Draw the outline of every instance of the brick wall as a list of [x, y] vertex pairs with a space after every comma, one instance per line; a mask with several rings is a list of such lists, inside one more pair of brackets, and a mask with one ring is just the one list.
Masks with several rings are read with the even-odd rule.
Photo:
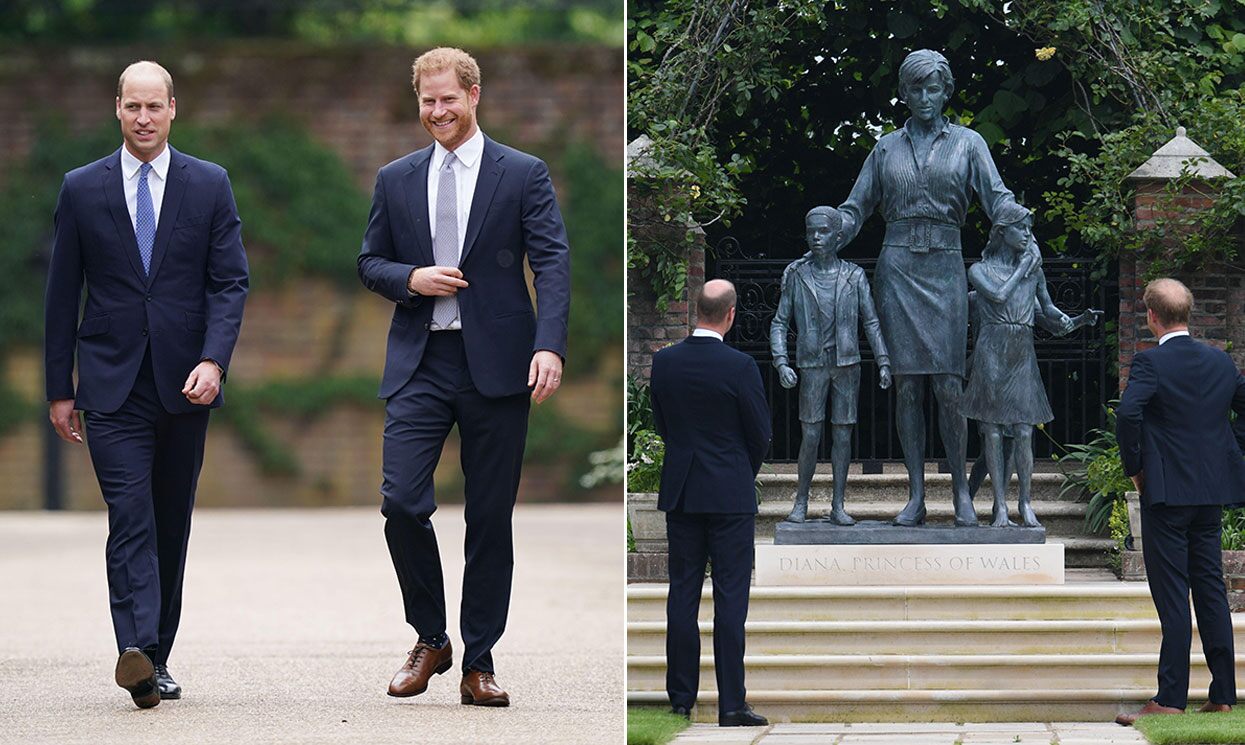
[[[695, 308], [689, 300], [698, 294], [705, 281], [705, 243], [702, 234], [697, 230], [696, 242], [688, 253], [688, 273], [685, 290], [681, 298], [669, 304], [663, 313], [656, 308], [656, 296], [648, 280], [632, 270], [628, 270], [627, 331], [627, 367], [629, 375], [644, 379], [650, 376], [653, 353], [686, 337], [696, 325]], [[680, 243], [683, 239], [682, 228], [669, 228], [664, 226], [636, 229], [635, 241], [662, 241], [672, 245]], [[643, 218], [650, 205], [645, 199], [636, 197], [633, 192], [629, 200], [629, 225], [659, 226], [659, 221]]]
[[[1229, 351], [1238, 367], [1245, 367], [1245, 270], [1230, 264], [1214, 263], [1194, 271], [1180, 272], [1173, 275], [1188, 286], [1194, 295], [1194, 305], [1190, 320], [1191, 335]], [[1154, 346], [1157, 342], [1146, 325], [1146, 311], [1143, 298], [1147, 265], [1133, 256], [1122, 256], [1119, 267], [1119, 369], [1120, 391], [1126, 385], [1128, 368], [1135, 353]], [[1176, 218], [1182, 213], [1205, 209], [1213, 203], [1213, 190], [1208, 184], [1195, 182], [1163, 212], [1157, 203], [1165, 188], [1165, 183], [1143, 182], [1138, 185], [1134, 208], [1136, 230], [1154, 230], [1157, 218]], [[1168, 237], [1170, 241], [1180, 241], [1179, 234]]]
[[[171, 140], [176, 143], [177, 124], [254, 120], [273, 111], [296, 117], [346, 162], [359, 186], [370, 194], [377, 167], [431, 141], [419, 122], [408, 70], [419, 49], [320, 49], [292, 43], [229, 42], [193, 47], [16, 48], [0, 53], [0, 97], [15, 102], [0, 119], [0, 180], [9, 165], [27, 155], [45, 115], [61, 115], [74, 132], [91, 132], [113, 120], [116, 75], [133, 59], [159, 59], [174, 74], [179, 109]], [[483, 91], [477, 117], [486, 133], [518, 148], [557, 155], [567, 139], [589, 141], [608, 162], [621, 163], [624, 144], [622, 50], [587, 46], [484, 50], [475, 55], [482, 68]], [[277, 415], [267, 425], [291, 448], [303, 471], [297, 478], [265, 477], [241, 440], [218, 420], [210, 430], [198, 502], [210, 506], [261, 506], [378, 503], [383, 408], [379, 400], [372, 406], [345, 407], [302, 422]], [[301, 378], [313, 373], [372, 376], [379, 381], [392, 305], [358, 288], [344, 291], [322, 282], [303, 282], [292, 288], [252, 292], [229, 380], [249, 384], [276, 377]], [[42, 436], [43, 418], [0, 437], [0, 508], [36, 508], [42, 503]], [[619, 431], [614, 374], [621, 362], [616, 353], [603, 360], [599, 377], [568, 381], [551, 402], [561, 415], [595, 431]], [[85, 448], [63, 446], [67, 505], [78, 508], [103, 506]], [[584, 463], [525, 468], [520, 500], [565, 499], [565, 484]], [[3, 366], [10, 383], [33, 401], [42, 401], [42, 363], [40, 350], [18, 350]], [[461, 497], [461, 474], [454, 440], [448, 443], [436, 476], [448, 502]], [[605, 487], [589, 496], [619, 499], [619, 487]]]
[[[91, 132], [113, 119], [116, 77], [129, 62], [142, 58], [156, 59], [168, 68], [175, 79], [179, 121], [209, 124], [237, 120], [255, 120], [274, 112], [295, 117], [341, 156], [360, 185], [370, 192], [378, 167], [432, 141], [419, 123], [417, 102], [410, 85], [410, 64], [423, 49], [396, 47], [368, 48], [321, 48], [295, 42], [219, 42], [200, 46], [14, 47], [0, 53], [0, 96], [12, 103], [0, 119], [0, 175], [9, 163], [27, 155], [48, 115], [63, 117], [73, 132]], [[575, 139], [591, 142], [607, 161], [621, 164], [624, 145], [623, 110], [623, 51], [616, 48], [564, 45], [476, 51], [482, 74], [482, 94], [477, 116], [484, 132], [518, 148], [535, 150]], [[173, 125], [171, 141], [176, 144], [177, 123]]]

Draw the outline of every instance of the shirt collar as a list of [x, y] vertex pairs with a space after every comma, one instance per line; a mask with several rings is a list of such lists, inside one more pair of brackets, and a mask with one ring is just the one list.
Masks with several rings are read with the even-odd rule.
[[[484, 136], [481, 130], [477, 127], [475, 134], [456, 148], [453, 152], [463, 165], [468, 168], [473, 168], [482, 155], [484, 147]], [[446, 155], [450, 152], [437, 141], [434, 145], [434, 151], [432, 157], [431, 168], [434, 172], [442, 168]]]
[[[139, 171], [143, 162], [131, 154], [124, 144], [121, 149], [121, 167], [124, 178], [128, 180], [134, 178]], [[156, 158], [151, 161], [152, 170], [162, 181], [166, 179], [171, 160], [170, 147], [166, 142], [164, 149]]]
[[714, 330], [698, 327], [693, 331], [692, 336], [695, 337], [711, 337], [720, 341], [724, 341], [723, 335]]
[[1190, 334], [1188, 330], [1183, 330], [1173, 331], [1166, 334], [1161, 337], [1158, 343], [1160, 345], [1173, 338], [1180, 336], [1189, 336]]
[[[911, 137], [911, 130], [913, 126], [914, 117], [909, 117], [901, 130], [906, 137]], [[950, 131], [951, 123], [950, 118], [945, 115], [941, 115], [942, 121], [942, 126], [939, 131], [941, 133], [949, 133]]]

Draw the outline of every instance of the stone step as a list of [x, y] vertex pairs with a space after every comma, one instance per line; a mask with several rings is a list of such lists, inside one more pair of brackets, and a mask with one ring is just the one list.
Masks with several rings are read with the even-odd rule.
[[[753, 621], [860, 621], [983, 620], [1153, 619], [1157, 617], [1147, 586], [1143, 583], [1087, 582], [1074, 584], [1037, 586], [817, 587], [752, 587], [750, 594], [748, 618]], [[627, 617], [629, 621], [664, 622], [668, 587], [663, 584], [638, 584], [627, 587]], [[712, 588], [706, 582], [700, 606], [700, 618], [708, 622], [713, 616]]]
[[[880, 501], [908, 500], [908, 478], [906, 472], [890, 472], [878, 474], [848, 473], [845, 497], [849, 504]], [[756, 479], [762, 501], [792, 502], [798, 482], [797, 474], [792, 471], [772, 472], [773, 466], [766, 465]], [[1064, 481], [1061, 473], [1034, 473], [1031, 479], [1032, 500], [1080, 502], [1080, 495], [1074, 491], [1061, 494]], [[951, 474], [925, 473], [925, 484], [928, 503], [951, 502]], [[829, 465], [822, 463], [814, 475], [810, 491], [810, 501], [830, 501], [832, 494], [833, 478], [829, 471]], [[987, 476], [976, 496], [979, 499], [990, 499], [991, 482]], [[1018, 483], [1013, 476], [1008, 489], [1008, 501], [1014, 501]]]
[[[1078, 688], [1100, 690], [1125, 688], [1141, 690], [1155, 685], [1158, 653], [1140, 654], [1028, 655], [805, 655], [745, 656], [747, 689], [773, 691], [842, 691], [855, 690], [890, 691], [959, 691], [979, 689], [986, 684], [1000, 690], [1055, 689], [1073, 680]], [[663, 655], [628, 657], [627, 665], [628, 688], [634, 692], [665, 691], [666, 660]], [[1207, 690], [1211, 679], [1202, 654], [1190, 655], [1190, 687], [1194, 697]], [[700, 692], [717, 690], [712, 655], [701, 658]], [[1245, 665], [1245, 652], [1236, 656], [1238, 666]]]
[[[759, 713], [773, 722], [1090, 722], [1111, 722], [1117, 714], [1135, 710], [1155, 693], [1152, 680], [1147, 686], [1135, 688], [1091, 689], [1056, 686], [1050, 688], [1002, 689], [996, 687], [968, 690], [767, 690], [748, 686], [747, 698]], [[717, 691], [702, 691], [692, 717], [695, 722], [717, 722]], [[638, 705], [669, 706], [665, 691], [630, 691], [627, 703]], [[1195, 708], [1205, 701], [1205, 688], [1192, 692], [1190, 707]]]
[[[748, 652], [755, 655], [818, 655], [830, 650], [843, 654], [868, 655], [881, 653], [899, 655], [1050, 654], [1143, 654], [1158, 649], [1162, 635], [1157, 619], [1066, 620], [785, 621], [749, 621], [746, 626]], [[664, 655], [665, 643], [665, 621], [636, 621], [627, 623], [628, 655]], [[702, 648], [712, 648], [712, 622], [701, 621], [700, 626]], [[1232, 619], [1239, 637], [1245, 627], [1245, 615], [1239, 614]], [[1201, 648], [1195, 625], [1193, 648]]]

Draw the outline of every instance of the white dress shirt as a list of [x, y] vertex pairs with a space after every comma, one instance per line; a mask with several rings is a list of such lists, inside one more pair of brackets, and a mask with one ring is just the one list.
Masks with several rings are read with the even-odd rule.
[[692, 336], [697, 337], [711, 337], [720, 341], [724, 341], [723, 335], [714, 330], [698, 327], [693, 331]]
[[1189, 336], [1190, 334], [1188, 330], [1180, 330], [1176, 331], [1170, 332], [1161, 337], [1158, 343], [1160, 345], [1172, 338], [1180, 336]]
[[[471, 207], [484, 147], [484, 135], [478, 127], [475, 134], [456, 148], [453, 152], [456, 158], [453, 166], [457, 196], [457, 237], [458, 254], [461, 259]], [[428, 182], [428, 210], [431, 238], [435, 241], [437, 231], [436, 220], [436, 207], [441, 170], [449, 151], [436, 141], [429, 165]], [[448, 330], [457, 330], [461, 328], [461, 318], [457, 318], [449, 325]], [[434, 322], [430, 330], [444, 330]]]
[[[121, 165], [125, 198], [132, 225], [136, 230], [136, 210], [139, 175], [142, 161], [132, 155], [124, 145], [121, 149]], [[152, 169], [148, 176], [148, 184], [154, 210], [155, 224], [159, 225], [162, 203], [171, 157], [167, 144], [161, 153], [151, 161]]]

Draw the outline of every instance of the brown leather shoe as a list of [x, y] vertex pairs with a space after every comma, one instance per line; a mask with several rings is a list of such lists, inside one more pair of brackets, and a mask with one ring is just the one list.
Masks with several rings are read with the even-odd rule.
[[115, 682], [129, 692], [136, 706], [140, 708], [151, 708], [157, 706], [161, 699], [155, 676], [155, 668], [149, 657], [139, 648], [127, 648], [119, 657], [115, 670]]
[[1204, 713], [1230, 713], [1232, 710], [1232, 706], [1225, 704], [1218, 704], [1211, 702], [1209, 702], [1198, 709], [1199, 712]]
[[460, 686], [461, 702], [465, 705], [504, 707], [509, 706], [509, 696], [496, 682], [493, 673], [469, 670], [465, 673]]
[[1152, 700], [1146, 703], [1138, 712], [1130, 714], [1122, 714], [1116, 717], [1116, 723], [1125, 726], [1132, 726], [1139, 717], [1153, 715], [1166, 715], [1181, 714], [1185, 713], [1183, 709], [1163, 706]]
[[443, 648], [439, 649], [420, 642], [409, 652], [407, 661], [392, 679], [388, 689], [388, 695], [396, 697], [410, 697], [426, 692], [431, 675], [444, 673], [452, 667], [452, 649], [448, 640]]

